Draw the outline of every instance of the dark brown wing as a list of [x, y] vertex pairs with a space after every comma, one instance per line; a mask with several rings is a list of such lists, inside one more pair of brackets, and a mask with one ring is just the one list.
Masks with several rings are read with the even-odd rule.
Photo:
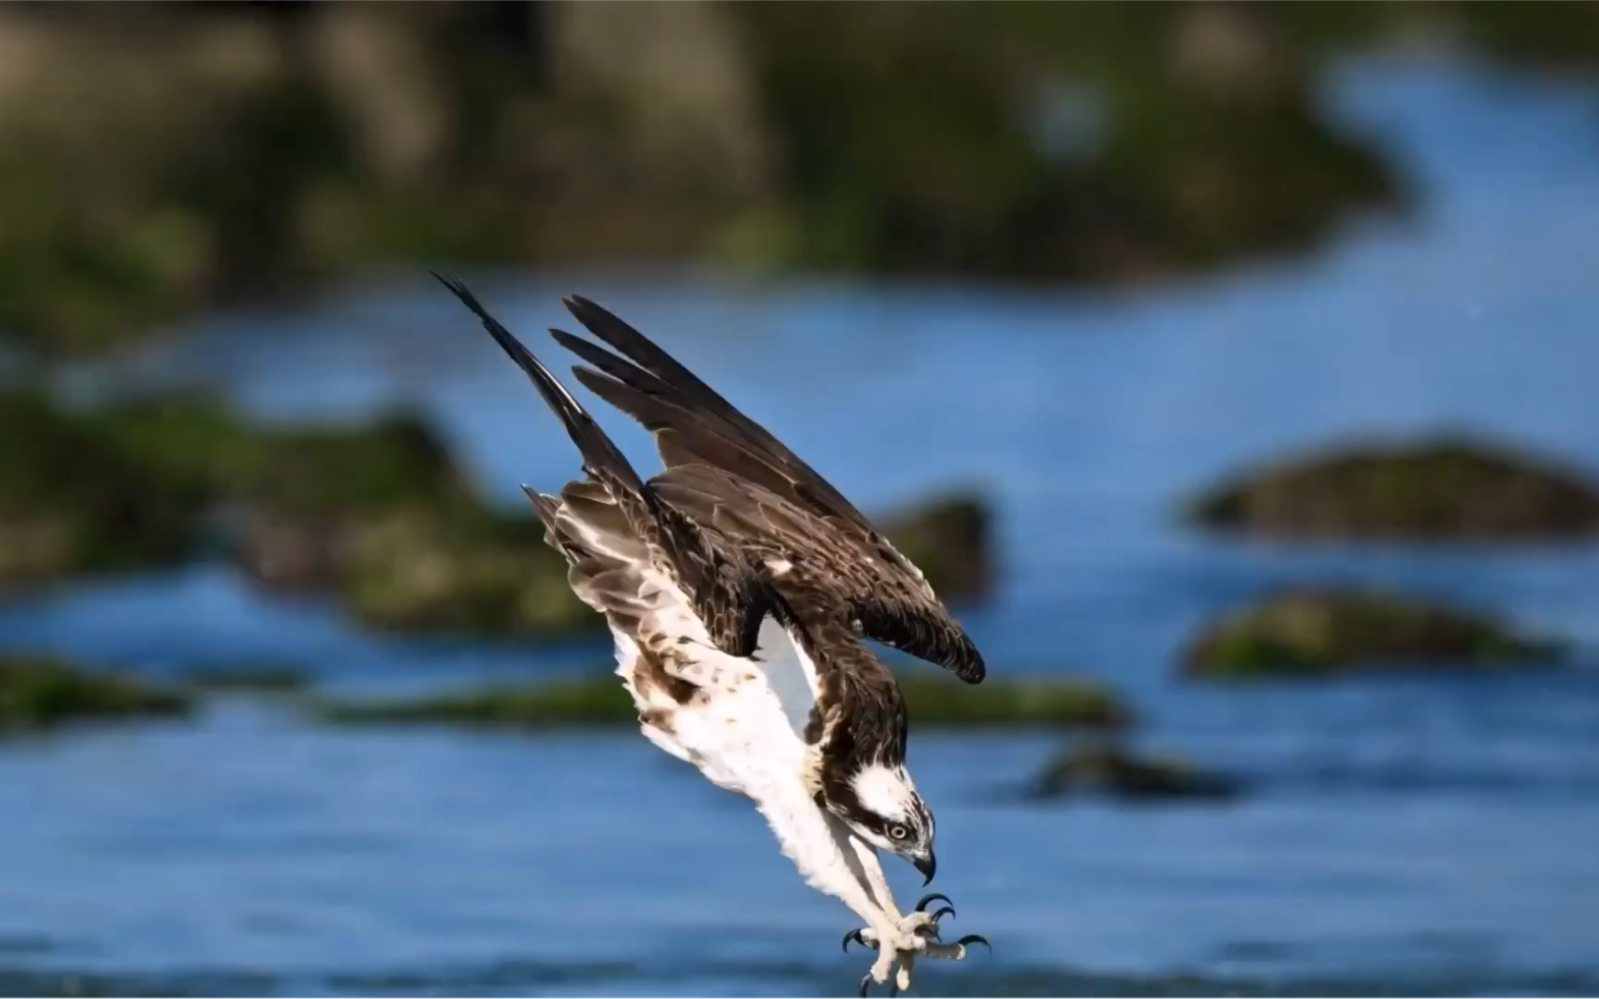
[[645, 336], [593, 302], [576, 295], [563, 299], [569, 310], [593, 334], [625, 356], [626, 360], [561, 331], [553, 331], [557, 340], [610, 377], [606, 380], [578, 368], [579, 381], [630, 413], [604, 392], [618, 383], [632, 390], [632, 395], [655, 399], [693, 416], [689, 423], [660, 428], [673, 443], [692, 450], [706, 450], [699, 460], [731, 457], [735, 452], [743, 462], [743, 474], [789, 500], [870, 530], [869, 521], [841, 493], [761, 426], [757, 425]]
[[[695, 611], [718, 647], [732, 656], [748, 657], [757, 650], [759, 629], [776, 596], [771, 586], [740, 552], [725, 551], [639, 477], [626, 458], [553, 374], [484, 308], [459, 279], [434, 274], [479, 319], [490, 334], [530, 378], [549, 407], [558, 415], [582, 455], [584, 469], [592, 482], [601, 487], [625, 517], [633, 535], [644, 542], [652, 562], [672, 576], [694, 603]], [[538, 508], [542, 518], [548, 511]]]
[[591, 301], [573, 296], [564, 301], [581, 323], [623, 357], [561, 331], [552, 331], [557, 341], [594, 366], [574, 368], [577, 379], [602, 398], [639, 420], [654, 435], [667, 470], [649, 485], [670, 506], [752, 551], [763, 551], [771, 561], [789, 563], [793, 577], [769, 569], [774, 586], [793, 604], [799, 586], [818, 600], [831, 593], [838, 613], [847, 613], [869, 637], [945, 667], [967, 682], [980, 682], [986, 673], [981, 655], [915, 566], [892, 546], [846, 498], [768, 432], [739, 411], [643, 335]]

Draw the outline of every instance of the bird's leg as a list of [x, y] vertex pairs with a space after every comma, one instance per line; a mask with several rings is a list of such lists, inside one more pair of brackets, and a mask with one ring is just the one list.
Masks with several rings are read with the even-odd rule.
[[929, 937], [936, 939], [939, 919], [954, 914], [953, 906], [946, 906], [928, 913], [928, 904], [935, 900], [950, 901], [946, 896], [936, 893], [925, 896], [911, 912], [901, 915], [896, 905], [876, 851], [871, 845], [853, 835], [849, 840], [867, 884], [878, 906], [887, 918], [893, 922], [903, 938]]
[[844, 948], [853, 940], [878, 950], [877, 958], [861, 983], [861, 995], [865, 995], [872, 981], [884, 984], [890, 972], [894, 973], [890, 994], [909, 989], [915, 961], [918, 954], [933, 958], [958, 960], [965, 959], [967, 946], [980, 942], [987, 946], [989, 941], [978, 935], [970, 935], [950, 945], [939, 941], [940, 919], [955, 915], [953, 904], [947, 904], [928, 910], [938, 901], [949, 903], [948, 897], [937, 892], [924, 896], [908, 914], [900, 915], [894, 903], [875, 850], [857, 837], [850, 836], [849, 840], [865, 882], [885, 917], [893, 921], [893, 931], [886, 934], [879, 928], [857, 929], [845, 935]]
[[874, 848], [863, 840], [852, 835], [848, 841], [864, 874], [867, 886], [878, 906], [887, 917], [897, 923], [902, 919], [894, 902], [891, 891]]
[[[860, 996], [866, 997], [871, 983], [888, 984], [890, 997], [909, 989], [915, 962], [918, 955], [934, 959], [964, 960], [969, 947], [979, 943], [989, 948], [989, 941], [981, 935], [970, 934], [953, 943], [944, 943], [938, 940], [937, 918], [953, 913], [953, 907], [944, 906], [929, 917], [924, 909], [929, 899], [924, 898], [915, 910], [901, 920], [901, 927], [911, 922], [915, 925], [911, 931], [900, 934], [898, 939], [887, 945], [871, 930], [857, 930], [845, 936], [845, 950], [850, 940], [855, 940], [878, 950], [877, 957], [867, 975], [861, 979]], [[892, 983], [887, 980], [891, 971], [893, 975]], [[916, 917], [928, 917], [927, 922]]]
[[872, 848], [858, 840], [842, 822], [828, 815], [827, 825], [850, 875], [848, 888], [836, 893], [867, 925], [844, 935], [843, 946], [846, 951], [852, 940], [878, 951], [877, 958], [860, 984], [863, 996], [872, 982], [882, 985], [888, 981], [898, 949], [900, 919]]

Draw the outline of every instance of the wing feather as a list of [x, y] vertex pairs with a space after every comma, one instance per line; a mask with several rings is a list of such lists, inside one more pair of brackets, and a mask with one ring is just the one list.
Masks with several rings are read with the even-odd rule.
[[[732, 428], [767, 461], [772, 471], [788, 481], [792, 491], [809, 505], [867, 528], [870, 523], [841, 493], [759, 424], [754, 422], [641, 333], [595, 303], [578, 295], [563, 299], [569, 310], [590, 332], [634, 363], [633, 367], [654, 380], [618, 378], [636, 391], [658, 394], [676, 401], [687, 411], [710, 416]], [[612, 363], [618, 366], [626, 363], [616, 358]]]
[[947, 668], [969, 683], [981, 682], [986, 670], [981, 655], [920, 572], [836, 489], [771, 435], [639, 332], [588, 299], [573, 297], [564, 300], [576, 319], [623, 357], [557, 329], [552, 332], [557, 341], [594, 367], [573, 369], [580, 382], [607, 402], [634, 417], [653, 434], [667, 470], [650, 481], [650, 487], [668, 505], [696, 523], [712, 526], [737, 546], [764, 553], [763, 561], [788, 563], [793, 571], [771, 576], [774, 587], [799, 611], [807, 602], [823, 613], [839, 612], [858, 622], [865, 635]]
[[[663, 502], [652, 486], [642, 480], [627, 459], [568, 390], [515, 336], [489, 313], [459, 279], [437, 274], [433, 275], [474, 314], [490, 334], [527, 375], [562, 422], [581, 455], [591, 483], [569, 485], [561, 504], [575, 511], [585, 504], [615, 505], [626, 520], [630, 535], [643, 543], [651, 561], [688, 595], [717, 648], [733, 656], [747, 657], [757, 649], [760, 624], [772, 610], [775, 594], [756, 569], [738, 553], [721, 549], [682, 512]], [[535, 498], [535, 507], [553, 534], [557, 507]]]

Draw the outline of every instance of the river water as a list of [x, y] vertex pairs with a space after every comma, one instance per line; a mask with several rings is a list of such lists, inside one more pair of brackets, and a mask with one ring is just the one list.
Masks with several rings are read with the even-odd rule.
[[[1330, 113], [1395, 149], [1421, 198], [1413, 219], [1358, 221], [1310, 259], [1261, 263], [1149, 293], [678, 280], [619, 274], [481, 280], [479, 293], [524, 336], [565, 321], [558, 295], [579, 290], [633, 319], [830, 477], [863, 508], [881, 509], [951, 485], [979, 484], [996, 500], [1005, 580], [994, 605], [965, 615], [995, 674], [1065, 670], [1102, 675], [1136, 705], [1141, 743], [1242, 777], [1250, 793], [1226, 804], [1030, 803], [1009, 794], [1057, 745], [1048, 735], [912, 734], [912, 768], [939, 817], [940, 887], [957, 901], [959, 930], [986, 932], [996, 953], [917, 970], [922, 994], [1594, 993], [1599, 981], [1599, 673], [1585, 667], [1489, 677], [1414, 677], [1216, 691], [1177, 682], [1173, 653], [1205, 618], [1287, 581], [1364, 582], [1410, 587], [1599, 644], [1599, 547], [1286, 549], [1197, 537], [1174, 521], [1176, 503], [1215, 476], [1281, 452], [1350, 437], [1465, 429], [1599, 472], [1599, 101], [1574, 83], [1497, 73], [1469, 63], [1366, 60], [1341, 66], [1325, 87]], [[752, 811], [631, 733], [518, 735], [318, 728], [267, 702], [223, 699], [195, 722], [110, 729], [0, 746], [0, 993], [495, 994], [843, 994], [867, 963], [836, 951], [848, 913], [804, 887]], [[393, 404], [425, 406], [493, 499], [514, 505], [522, 481], [550, 489], [577, 470], [569, 445], [522, 378], [438, 288], [407, 279], [292, 312], [220, 318], [125, 363], [118, 378], [180, 377], [222, 387], [265, 419], [356, 419]], [[530, 647], [364, 635], [315, 601], [264, 599], [217, 565], [98, 583], [0, 609], [0, 644], [166, 671], [217, 661], [299, 661], [331, 687], [385, 693], [593, 666], [604, 645]], [[600, 416], [643, 465], [648, 440], [622, 417]], [[896, 864], [895, 885], [913, 897], [918, 878]]]

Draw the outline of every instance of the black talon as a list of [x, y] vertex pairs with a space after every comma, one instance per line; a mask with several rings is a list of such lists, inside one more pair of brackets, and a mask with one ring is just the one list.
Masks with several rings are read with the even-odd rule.
[[935, 928], [941, 918], [946, 915], [954, 917], [956, 913], [953, 906], [944, 906], [929, 914]]
[[977, 934], [970, 934], [958, 939], [957, 944], [961, 946], [968, 946], [975, 943], [982, 943], [992, 954], [992, 948], [990, 943], [985, 936]]
[[859, 995], [862, 999], [867, 997], [870, 984], [872, 980], [870, 972], [862, 978], [860, 986]]
[[857, 928], [850, 931], [845, 934], [842, 941], [842, 948], [844, 953], [848, 953], [848, 945], [852, 940], [864, 947], [870, 947], [863, 937], [861, 929]]
[[940, 893], [931, 893], [922, 897], [917, 903], [914, 910], [920, 912], [925, 912], [929, 904], [936, 900], [950, 903], [951, 907], [949, 911], [953, 914], [952, 901], [946, 896]]

